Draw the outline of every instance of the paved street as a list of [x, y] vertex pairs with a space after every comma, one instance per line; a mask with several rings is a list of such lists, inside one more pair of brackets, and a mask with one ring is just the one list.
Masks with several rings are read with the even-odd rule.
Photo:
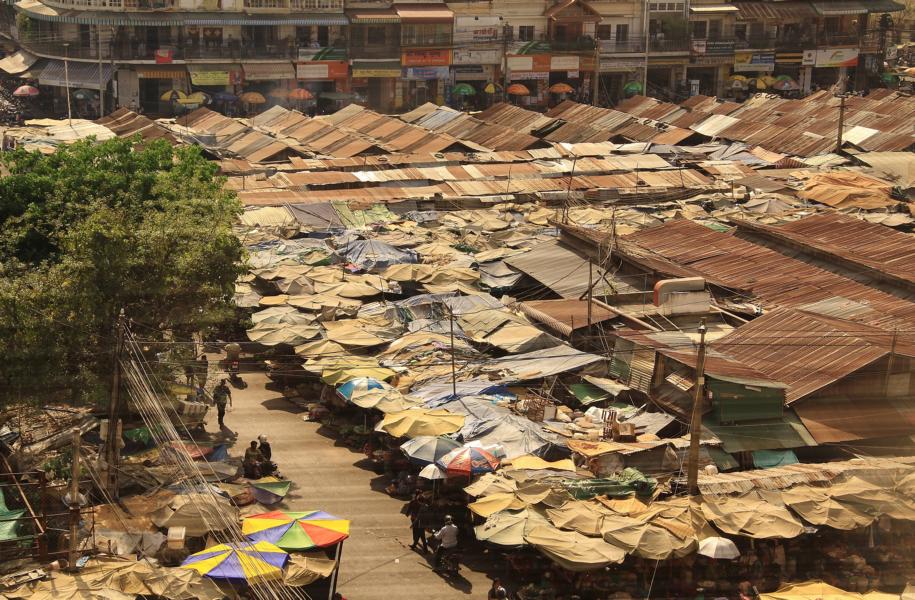
[[[240, 455], [248, 443], [261, 433], [269, 435], [274, 455], [282, 473], [295, 484], [283, 507], [295, 510], [321, 509], [352, 520], [351, 538], [344, 544], [338, 590], [349, 600], [389, 600], [471, 598], [485, 598], [491, 582], [486, 575], [462, 565], [461, 573], [464, 579], [449, 583], [433, 572], [423, 556], [408, 549], [411, 539], [407, 519], [399, 513], [403, 503], [376, 489], [383, 487], [382, 478], [361, 465], [362, 455], [340, 446], [320, 432], [318, 423], [304, 422], [299, 409], [276, 393], [265, 388], [268, 378], [260, 372], [242, 374], [249, 387], [243, 390], [233, 389], [234, 410], [226, 415], [226, 425], [238, 434], [237, 444], [232, 450], [232, 455]], [[215, 418], [208, 429], [215, 429]]]

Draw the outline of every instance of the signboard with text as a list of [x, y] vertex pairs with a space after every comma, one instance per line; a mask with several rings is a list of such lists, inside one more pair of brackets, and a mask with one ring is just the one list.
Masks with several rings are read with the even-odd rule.
[[410, 80], [416, 80], [425, 81], [439, 79], [448, 79], [450, 74], [448, 67], [407, 67], [403, 69], [402, 75], [403, 79]]
[[501, 64], [502, 51], [498, 49], [481, 49], [455, 48], [453, 51], [452, 64], [458, 65]]
[[775, 65], [775, 53], [771, 51], [767, 52], [739, 52], [735, 53], [734, 64], [734, 72], [769, 72], [774, 71]]
[[348, 64], [343, 61], [311, 61], [313, 62], [300, 63], [296, 65], [296, 79], [326, 80], [341, 79], [346, 79], [348, 75]]
[[859, 52], [857, 48], [829, 48], [816, 50], [816, 67], [843, 67], [856, 66], [858, 63], [858, 56]]
[[401, 62], [402, 66], [449, 66], [451, 63], [451, 51], [446, 49], [431, 49], [427, 50], [414, 50], [404, 51], [402, 55]]
[[501, 40], [502, 36], [503, 24], [502, 16], [456, 16], [454, 23], [454, 40], [455, 44], [459, 43], [493, 41]]
[[553, 55], [550, 59], [550, 71], [564, 71], [579, 70], [579, 57], [576, 55]]

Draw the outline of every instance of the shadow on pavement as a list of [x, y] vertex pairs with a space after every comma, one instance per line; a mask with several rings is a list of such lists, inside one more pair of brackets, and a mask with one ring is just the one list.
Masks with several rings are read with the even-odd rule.
[[260, 403], [265, 409], [273, 411], [277, 410], [291, 413], [292, 414], [301, 414], [305, 410], [290, 402], [283, 396], [278, 397], [265, 400]]

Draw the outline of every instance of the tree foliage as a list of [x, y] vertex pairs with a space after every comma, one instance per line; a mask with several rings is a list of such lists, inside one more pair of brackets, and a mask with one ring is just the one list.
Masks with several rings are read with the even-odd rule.
[[15, 399], [37, 393], [92, 398], [105, 392], [111, 369], [114, 323], [121, 308], [145, 336], [157, 336], [166, 330], [181, 335], [218, 323], [230, 314], [228, 307], [243, 250], [230, 229], [241, 207], [216, 174], [216, 168], [195, 147], [174, 147], [161, 140], [137, 146], [136, 140], [114, 139], [100, 143], [85, 141], [61, 148], [52, 155], [17, 151], [3, 155], [4, 176], [0, 178], [0, 373], [0, 399]]

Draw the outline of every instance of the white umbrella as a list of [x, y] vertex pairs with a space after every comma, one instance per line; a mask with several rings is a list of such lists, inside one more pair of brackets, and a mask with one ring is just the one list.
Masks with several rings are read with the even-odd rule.
[[446, 478], [446, 473], [435, 464], [427, 464], [419, 473], [419, 477], [430, 480], [440, 480]]
[[734, 559], [740, 556], [739, 551], [734, 542], [729, 539], [721, 537], [711, 537], [700, 540], [698, 554], [716, 559]]

